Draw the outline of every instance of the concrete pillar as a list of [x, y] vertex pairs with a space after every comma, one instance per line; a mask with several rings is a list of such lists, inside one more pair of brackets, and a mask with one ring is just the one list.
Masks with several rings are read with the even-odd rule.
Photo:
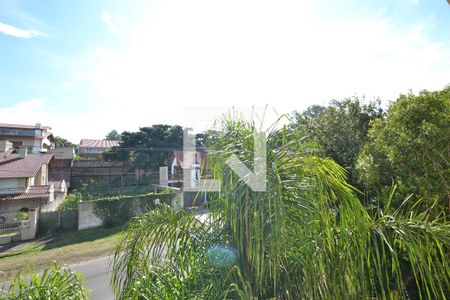
[[34, 239], [35, 237], [36, 232], [37, 228], [38, 212], [35, 210], [31, 210], [29, 213], [29, 226], [25, 227], [21, 227], [20, 230], [21, 240], [25, 240]]
[[164, 167], [160, 167], [159, 178], [159, 184], [162, 186], [168, 186], [168, 167], [166, 166], [162, 166]]

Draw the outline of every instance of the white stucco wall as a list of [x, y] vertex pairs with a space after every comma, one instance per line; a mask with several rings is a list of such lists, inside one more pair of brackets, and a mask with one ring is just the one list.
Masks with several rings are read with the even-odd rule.
[[47, 185], [48, 183], [48, 168], [47, 164], [43, 164], [36, 175], [34, 181], [36, 186], [37, 185]]
[[172, 163], [171, 168], [171, 175], [174, 175], [175, 171], [175, 168], [178, 162], [177, 161], [176, 157], [175, 157]]
[[32, 200], [19, 200], [9, 201], [5, 200], [7, 201], [0, 201], [0, 213], [15, 213], [19, 211], [19, 210], [23, 208], [34, 209], [39, 209], [40, 203]]
[[8, 137], [8, 141], [13, 142], [22, 142], [22, 147], [25, 147], [30, 148], [32, 153], [34, 154], [38, 154], [45, 149], [43, 146], [43, 139], [34, 137], [26, 136], [15, 136], [11, 137]]
[[59, 205], [63, 202], [66, 195], [67, 194], [66, 191], [60, 192], [59, 190], [58, 192], [54, 192], [54, 200], [52, 201], [49, 200], [48, 202], [41, 206], [41, 212], [47, 212], [56, 211]]
[[92, 202], [81, 202], [79, 203], [78, 224], [78, 230], [80, 230], [97, 227], [101, 226], [103, 222], [102, 221], [94, 212], [94, 203]]
[[35, 154], [39, 154], [40, 152], [43, 148], [41, 139], [35, 139], [31, 140], [27, 139], [23, 139], [22, 141], [23, 143], [22, 147], [28, 147], [32, 149], [32, 153]]

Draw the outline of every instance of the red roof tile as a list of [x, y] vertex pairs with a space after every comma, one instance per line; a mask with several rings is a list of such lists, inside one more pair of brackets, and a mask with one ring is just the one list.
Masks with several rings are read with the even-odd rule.
[[117, 141], [103, 140], [99, 140], [81, 139], [79, 147], [82, 148], [110, 148], [114, 147], [119, 146], [119, 142]]
[[0, 161], [4, 159], [14, 151], [14, 149], [9, 149], [5, 152], [0, 152]]
[[41, 186], [33, 186], [29, 187], [27, 191], [25, 193], [19, 194], [0, 195], [0, 200], [22, 200], [26, 199], [41, 200], [47, 200], [49, 197], [50, 191], [49, 193], [50, 187], [50, 185], [43, 185]]
[[0, 178], [26, 178], [35, 176], [43, 164], [48, 164], [53, 156], [54, 155], [48, 154], [28, 154], [25, 158], [21, 158], [18, 154], [11, 154], [0, 160]]
[[75, 155], [75, 152], [74, 147], [63, 147], [54, 149], [48, 151], [48, 153], [53, 154], [55, 159], [73, 159]]

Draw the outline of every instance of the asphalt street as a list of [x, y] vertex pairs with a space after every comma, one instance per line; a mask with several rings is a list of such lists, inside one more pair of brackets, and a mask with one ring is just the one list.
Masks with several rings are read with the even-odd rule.
[[97, 300], [105, 300], [114, 299], [113, 293], [109, 285], [111, 274], [108, 264], [110, 257], [105, 257], [97, 259], [88, 261], [68, 266], [73, 270], [83, 273], [87, 281], [87, 285], [90, 291], [90, 299]]

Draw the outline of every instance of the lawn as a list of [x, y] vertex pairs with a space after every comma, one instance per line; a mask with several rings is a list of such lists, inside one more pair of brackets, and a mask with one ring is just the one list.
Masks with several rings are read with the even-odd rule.
[[13, 236], [19, 233], [19, 231], [15, 230], [11, 230], [13, 231], [9, 231], [1, 233], [0, 232], [0, 237]]
[[28, 242], [22, 245], [0, 253], [0, 282], [15, 274], [20, 269], [29, 265], [34, 267], [38, 270], [42, 269], [53, 261], [62, 264], [71, 264], [89, 260], [94, 258], [111, 255], [119, 236], [122, 232], [123, 226], [117, 226], [110, 228], [96, 228], [79, 231], [75, 230], [62, 232]]

